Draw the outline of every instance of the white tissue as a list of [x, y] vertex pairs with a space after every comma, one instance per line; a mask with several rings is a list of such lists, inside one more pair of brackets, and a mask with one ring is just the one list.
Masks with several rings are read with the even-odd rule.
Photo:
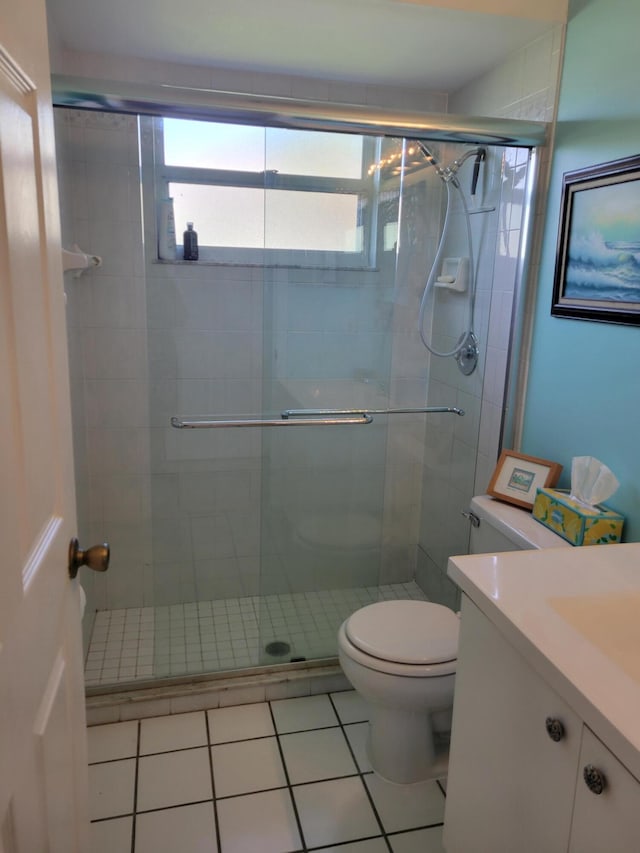
[[571, 472], [571, 486], [570, 497], [586, 507], [592, 509], [612, 495], [619, 486], [619, 482], [615, 476], [608, 467], [592, 456], [573, 457]]

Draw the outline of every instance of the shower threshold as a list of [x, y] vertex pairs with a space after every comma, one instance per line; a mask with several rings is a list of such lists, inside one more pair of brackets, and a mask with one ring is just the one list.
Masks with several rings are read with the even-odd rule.
[[234, 598], [163, 606], [97, 611], [85, 664], [85, 682], [87, 689], [163, 679], [275, 666], [303, 659], [311, 663], [315, 660], [337, 657], [336, 639], [339, 626], [356, 609], [379, 600], [407, 598], [425, 600], [426, 596], [417, 584], [413, 581], [401, 584]]

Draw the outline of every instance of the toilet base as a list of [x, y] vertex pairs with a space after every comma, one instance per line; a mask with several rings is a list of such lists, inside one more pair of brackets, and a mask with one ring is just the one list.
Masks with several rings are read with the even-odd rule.
[[375, 772], [385, 780], [397, 784], [410, 784], [446, 777], [448, 765], [448, 745], [446, 739], [442, 739], [442, 744], [435, 743], [429, 715], [422, 712], [413, 712], [374, 706], [370, 708], [371, 714], [367, 744], [367, 751], [370, 762]]

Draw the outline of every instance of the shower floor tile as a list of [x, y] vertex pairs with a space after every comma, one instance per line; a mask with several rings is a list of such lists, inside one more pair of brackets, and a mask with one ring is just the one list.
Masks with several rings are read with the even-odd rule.
[[339, 626], [355, 609], [379, 600], [407, 598], [425, 600], [426, 596], [414, 581], [402, 584], [229, 599], [156, 607], [134, 608], [97, 612], [85, 664], [85, 679], [87, 686], [93, 686], [216, 671], [233, 670], [262, 665], [337, 656], [336, 637]]

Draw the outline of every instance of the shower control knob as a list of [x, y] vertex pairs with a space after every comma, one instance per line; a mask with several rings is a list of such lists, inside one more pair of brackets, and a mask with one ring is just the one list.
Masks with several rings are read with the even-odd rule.
[[602, 794], [607, 784], [605, 775], [597, 768], [593, 765], [589, 764], [583, 768], [583, 777], [586, 784], [590, 791], [595, 794], [598, 795]]
[[547, 717], [545, 721], [546, 730], [550, 738], [555, 742], [561, 741], [565, 735], [565, 730], [562, 722], [558, 719], [550, 717]]
[[95, 571], [103, 572], [108, 569], [110, 556], [110, 546], [106, 543], [93, 546], [86, 550], [80, 549], [78, 539], [72, 538], [69, 545], [68, 574], [70, 578], [75, 578], [80, 567], [84, 565]]

